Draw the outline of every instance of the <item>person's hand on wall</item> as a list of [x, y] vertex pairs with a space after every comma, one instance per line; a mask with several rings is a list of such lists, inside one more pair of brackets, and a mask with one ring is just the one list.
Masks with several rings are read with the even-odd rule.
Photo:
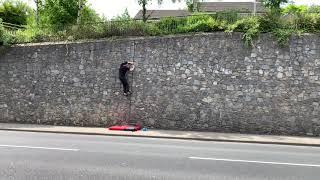
[[132, 62], [128, 62], [129, 66], [129, 71], [133, 71], [135, 68], [134, 62], [130, 61]]

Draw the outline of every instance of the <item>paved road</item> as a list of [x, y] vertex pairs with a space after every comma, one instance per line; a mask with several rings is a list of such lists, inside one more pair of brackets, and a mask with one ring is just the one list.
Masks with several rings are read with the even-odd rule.
[[16, 132], [0, 131], [0, 180], [9, 180], [13, 179], [24, 180], [34, 180], [43, 179], [58, 180], [62, 179], [75, 180], [99, 179], [104, 180], [163, 180], [167, 179], [182, 180], [213, 179], [222, 180], [261, 180], [293, 180], [297, 179], [306, 180], [317, 180], [320, 176], [320, 148], [308, 147], [248, 144], [212, 142], [140, 138], [74, 135]]

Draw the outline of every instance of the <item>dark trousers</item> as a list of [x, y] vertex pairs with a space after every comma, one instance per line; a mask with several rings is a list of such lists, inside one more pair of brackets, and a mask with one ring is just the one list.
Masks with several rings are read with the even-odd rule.
[[125, 78], [120, 78], [120, 80], [123, 86], [123, 89], [124, 93], [128, 93], [129, 91], [129, 84], [127, 78], [123, 77]]

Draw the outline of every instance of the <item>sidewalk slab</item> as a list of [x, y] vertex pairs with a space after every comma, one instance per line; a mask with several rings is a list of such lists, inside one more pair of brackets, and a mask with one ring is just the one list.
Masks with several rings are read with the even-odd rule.
[[126, 131], [111, 131], [106, 128], [79, 127], [61, 126], [38, 125], [32, 124], [22, 124], [4, 123], [0, 123], [0, 130], [13, 131], [41, 132], [52, 133], [80, 134], [87, 135], [95, 135], [118, 136], [140, 137], [159, 138], [177, 139], [192, 140], [213, 141], [234, 142], [252, 143], [269, 144], [291, 145], [310, 146], [320, 146], [320, 138], [314, 137], [307, 137], [285, 136], [263, 135], [240, 134], [234, 133], [222, 133], [208, 132], [186, 131], [160, 130], [156, 130], [152, 129], [147, 131], [138, 131], [134, 132]]

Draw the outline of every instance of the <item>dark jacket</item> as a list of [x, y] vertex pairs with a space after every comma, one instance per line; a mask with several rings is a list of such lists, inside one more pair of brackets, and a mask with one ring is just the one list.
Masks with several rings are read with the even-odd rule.
[[129, 62], [125, 62], [121, 64], [119, 70], [119, 78], [122, 79], [126, 78], [126, 76], [127, 72], [131, 69], [125, 65], [129, 64], [127, 63]]

